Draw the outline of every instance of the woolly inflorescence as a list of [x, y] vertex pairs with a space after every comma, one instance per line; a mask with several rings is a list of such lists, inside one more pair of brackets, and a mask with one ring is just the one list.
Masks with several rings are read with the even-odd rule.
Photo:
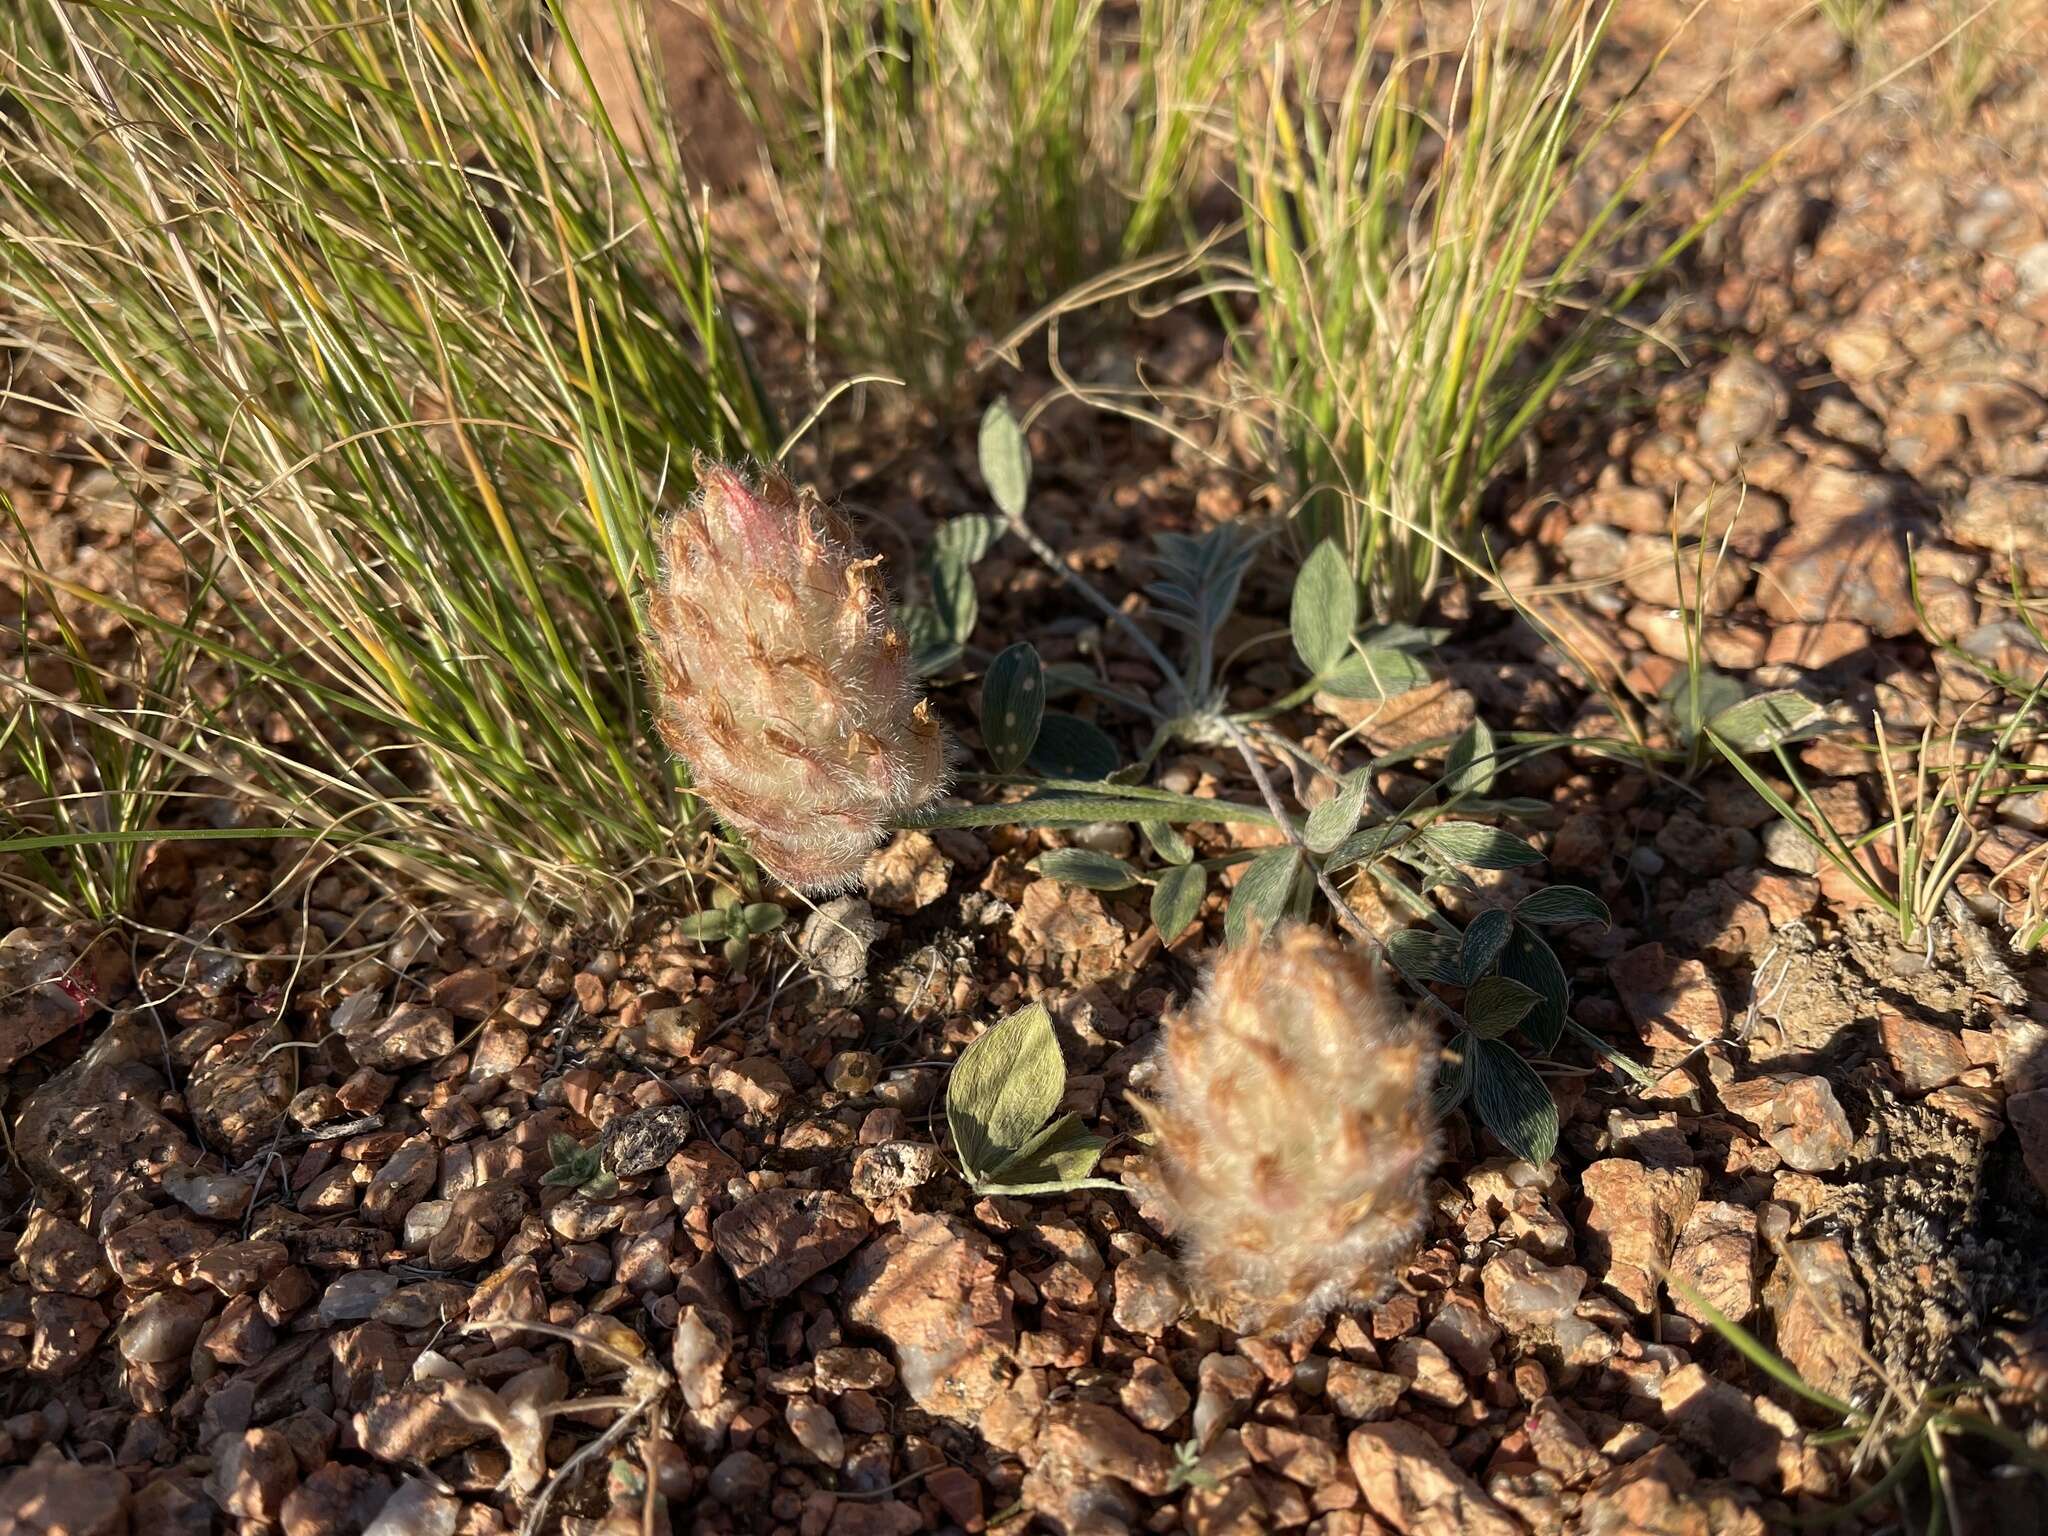
[[1297, 926], [1217, 958], [1192, 1005], [1167, 1019], [1155, 1099], [1138, 1105], [1156, 1133], [1156, 1186], [1198, 1297], [1215, 1316], [1243, 1332], [1273, 1327], [1380, 1299], [1426, 1223], [1426, 1184], [1440, 1151], [1430, 1100], [1439, 1054], [1432, 1031], [1386, 994], [1369, 960], [1323, 931]]
[[895, 818], [931, 800], [944, 785], [943, 734], [912, 680], [909, 645], [892, 619], [874, 558], [863, 555], [840, 520], [778, 475], [765, 474], [757, 487], [729, 467], [699, 463], [697, 496], [660, 530], [661, 572], [648, 600], [647, 666], [658, 697], [657, 725], [662, 738], [691, 768], [696, 790], [769, 872], [793, 888], [817, 893], [851, 886]]

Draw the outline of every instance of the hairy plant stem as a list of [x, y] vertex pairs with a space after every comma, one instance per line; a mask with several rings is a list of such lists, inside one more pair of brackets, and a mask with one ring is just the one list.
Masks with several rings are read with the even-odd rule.
[[1315, 860], [1294, 820], [1285, 810], [1271, 779], [1242, 729], [1227, 715], [1220, 718], [1222, 730], [1239, 752], [1288, 842], [1314, 869], [1318, 887], [1329, 901], [1341, 924], [1383, 956], [1387, 953], [1384, 941], [1356, 914], [1343, 894]]

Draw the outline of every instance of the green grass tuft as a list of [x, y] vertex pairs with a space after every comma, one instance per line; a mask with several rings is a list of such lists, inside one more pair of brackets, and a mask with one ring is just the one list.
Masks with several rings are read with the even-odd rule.
[[892, 371], [923, 398], [950, 405], [974, 393], [971, 365], [980, 346], [1009, 330], [1020, 314], [1176, 233], [1201, 156], [1203, 128], [1242, 58], [1244, 41], [1261, 8], [1252, 0], [1144, 0], [1130, 8], [1083, 0], [838, 0], [819, 4], [812, 33], [791, 50], [766, 0], [753, 0], [719, 23], [731, 81], [763, 132], [783, 218], [813, 260], [807, 282], [759, 271], [761, 290], [800, 323], [823, 317], [824, 349], [844, 366]]
[[1295, 505], [1303, 547], [1337, 538], [1383, 617], [1412, 618], [1469, 529], [1479, 495], [1520, 431], [1591, 344], [1590, 321], [1556, 355], [1539, 353], [1539, 329], [1589, 276], [1621, 226], [1619, 198], [1599, 209], [1569, 247], [1544, 255], [1556, 212], [1601, 124], [1586, 132], [1582, 101], [1610, 8], [1580, 0], [1549, 9], [1520, 29], [1481, 9], [1468, 33], [1446, 46], [1429, 39], [1410, 7], [1362, 8], [1347, 67], [1327, 77], [1328, 40], [1318, 32], [1277, 45], [1265, 69], [1239, 91], [1240, 187], [1248, 225], [1248, 259], [1232, 274], [1257, 300], [1259, 324], [1236, 330], [1242, 389]]
[[[166, 620], [102, 593], [32, 589], [113, 610], [163, 655], [203, 659], [224, 704], [207, 712], [184, 700], [140, 734], [186, 773], [227, 784], [264, 821], [358, 849], [451, 894], [587, 917], [623, 914], [635, 893], [673, 878], [691, 852], [698, 808], [649, 736], [631, 594], [650, 563], [653, 507], [686, 490], [692, 453], [772, 456], [775, 435], [723, 305], [669, 139], [639, 173], [586, 149], [593, 125], [573, 123], [542, 84], [540, 18], [475, 25], [463, 0], [262, 0], [240, 7], [33, 0], [0, 24], [0, 54], [17, 109], [0, 167], [0, 302], [71, 386], [56, 404], [116, 441], [139, 441], [156, 467], [137, 495], [185, 555], [195, 612]], [[16, 761], [49, 762], [46, 735], [63, 719], [105, 726], [104, 703], [87, 690], [23, 702], [8, 725]], [[135, 784], [105, 832], [149, 822], [150, 790]]]

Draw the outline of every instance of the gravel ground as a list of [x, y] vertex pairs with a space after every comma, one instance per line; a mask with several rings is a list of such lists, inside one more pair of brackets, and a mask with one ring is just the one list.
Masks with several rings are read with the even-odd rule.
[[[2038, 1445], [2048, 1381], [2039, 1255], [2048, 1230], [2048, 971], [2004, 942], [2030, 908], [2048, 798], [2002, 797], [1934, 943], [1908, 951], [1859, 890], [1726, 770], [1684, 784], [1590, 752], [1556, 752], [1511, 771], [1504, 792], [1542, 801], [1539, 873], [1601, 894], [1616, 924], [1561, 932], [1576, 1021], [1648, 1070], [1641, 1083], [1565, 1049], [1551, 1077], [1565, 1123], [1555, 1159], [1535, 1168], [1454, 1116], [1426, 1235], [1385, 1302], [1279, 1332], [1238, 1337], [1196, 1308], [1147, 1201], [1131, 1089], [1221, 931], [1222, 892], [1168, 942], [1136, 896], [1059, 885], [1028, 861], [1062, 842], [1132, 853], [1129, 827], [901, 834], [870, 861], [865, 891], [761, 944], [744, 975], [650, 908], [625, 935], [580, 935], [445, 910], [338, 867], [308, 874], [292, 846], [178, 842], [153, 851], [132, 927], [20, 927], [0, 938], [0, 1095], [10, 1142], [0, 1202], [0, 1533], [477, 1536], [513, 1530], [864, 1533], [1007, 1530], [1747, 1536], [1825, 1511], [1870, 1480], [1854, 1445], [1715, 1334], [1702, 1300], [1761, 1336], [1811, 1387], [1866, 1407], [1939, 1389]], [[1464, 727], [1611, 735], [1617, 698], [1648, 708], [1687, 656], [1672, 532], [1728, 536], [1709, 579], [1708, 659], [1751, 689], [1794, 687], [1908, 741], [1986, 709], [1982, 660], [2024, 685], [2048, 666], [2012, 595], [2048, 575], [2048, 85], [2011, 85], [1952, 130], [1916, 75], [1815, 130], [1698, 253], [1631, 371], [1569, 399], [1488, 509], [1503, 575], [1545, 629], [1453, 588], [1430, 684], [1377, 706], [1318, 699], [1284, 724], [1335, 767]], [[1818, 120], [1865, 78], [1826, 24], [1786, 8], [1715, 7], [1623, 133], [1641, 144], [1707, 81], [1723, 81], [1659, 164], [1673, 210]], [[1140, 586], [1148, 535], [1269, 511], [1271, 491], [1066, 400], [1036, 420], [1033, 524], [1109, 589]], [[1109, 1141], [1106, 1192], [978, 1199], [957, 1174], [938, 1107], [948, 1064], [984, 1026], [1030, 999], [1050, 1009], [1070, 1073], [1063, 1105]], [[66, 424], [7, 403], [0, 466], [51, 571], [149, 598], [174, 569]], [[896, 567], [944, 517], [985, 508], [970, 426], [839, 426], [816, 470]], [[1000, 548], [978, 566], [983, 633], [1157, 684], [1025, 557]], [[1213, 382], [1222, 338], [1192, 309], [1095, 341], [1083, 376]], [[1941, 1441], [1959, 1530], [2035, 1530], [2044, 1487], [1988, 1441]], [[1849, 837], [1890, 813], [1873, 759], [1829, 737], [1796, 750], [1820, 810]], [[1194, 795], [1254, 798], [1237, 760], [1191, 752], [1162, 761], [1155, 782]], [[1534, 888], [1513, 870], [1445, 898], [1460, 920]], [[1285, 615], [1284, 572], [1249, 583], [1243, 638]], [[1232, 703], [1259, 706], [1295, 681], [1252, 653]], [[1929, 1514], [1919, 1493], [1847, 1523], [1917, 1530]], [[1932, 18], [1902, 5], [1884, 34], [1905, 52]], [[1193, 834], [1205, 853], [1262, 841], [1244, 824]], [[971, 688], [937, 701], [971, 754]], [[582, 1149], [583, 1184], [551, 1180], [565, 1137]], [[1634, 5], [1623, 35], [1653, 37], [1664, 7]], [[1021, 408], [1053, 387], [1027, 371], [1008, 391]]]

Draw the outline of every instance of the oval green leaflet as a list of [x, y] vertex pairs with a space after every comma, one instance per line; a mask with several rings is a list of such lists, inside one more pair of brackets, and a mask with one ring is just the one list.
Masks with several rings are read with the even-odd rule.
[[1430, 851], [1451, 863], [1486, 869], [1508, 869], [1540, 862], [1544, 856], [1528, 843], [1501, 829], [1472, 822], [1446, 821], [1431, 824], [1421, 831], [1419, 839]]
[[1477, 1043], [1476, 1037], [1460, 1032], [1452, 1041], [1440, 1060], [1431, 1095], [1432, 1112], [1440, 1118], [1460, 1106], [1470, 1092], [1474, 1070], [1472, 1049]]
[[1418, 660], [1402, 651], [1383, 648], [1369, 648], [1352, 652], [1339, 660], [1332, 669], [1318, 679], [1320, 689], [1339, 698], [1360, 701], [1373, 701], [1394, 697], [1420, 687], [1429, 681], [1427, 670]]
[[1510, 1047], [1499, 1040], [1467, 1037], [1471, 1050], [1471, 1094], [1480, 1120], [1516, 1157], [1540, 1166], [1555, 1152], [1560, 1122], [1554, 1097], [1540, 1076]]
[[1466, 994], [1464, 1016], [1467, 1029], [1485, 1041], [1497, 1038], [1520, 1023], [1538, 1003], [1538, 994], [1524, 984], [1501, 975], [1490, 975], [1475, 981]]
[[1046, 779], [1105, 781], [1119, 767], [1120, 755], [1114, 742], [1103, 730], [1080, 717], [1057, 710], [1047, 710], [1042, 715], [1038, 737], [1027, 758], [1027, 767]]
[[1042, 663], [1033, 645], [1021, 641], [1006, 648], [991, 663], [981, 688], [980, 715], [982, 735], [989, 757], [1000, 772], [1012, 773], [1024, 764], [1038, 740], [1045, 703], [1045, 683]]
[[937, 529], [925, 564], [933, 599], [932, 610], [944, 640], [964, 647], [978, 621], [978, 601], [972, 569], [1000, 537], [1003, 526], [1000, 520], [985, 514], [968, 514], [948, 520]]
[[1290, 629], [1295, 649], [1311, 673], [1319, 676], [1330, 671], [1344, 656], [1358, 623], [1358, 594], [1356, 582], [1344, 553], [1334, 541], [1325, 540], [1312, 551], [1295, 578], [1291, 604]]
[[1201, 864], [1190, 863], [1170, 867], [1160, 875], [1155, 884], [1150, 906], [1151, 918], [1163, 942], [1171, 943], [1195, 920], [1207, 891], [1207, 872]]
[[1024, 433], [1005, 402], [997, 401], [990, 405], [982, 418], [978, 441], [979, 467], [992, 499], [1006, 516], [1020, 519], [1026, 507], [1033, 460]]
[[1149, 820], [1140, 823], [1140, 830], [1148, 843], [1163, 861], [1173, 865], [1186, 865], [1194, 859], [1194, 849], [1177, 827], [1167, 821]]
[[1371, 769], [1359, 768], [1344, 778], [1336, 795], [1311, 809], [1304, 825], [1303, 840], [1312, 852], [1320, 854], [1328, 853], [1337, 848], [1355, 829], [1363, 811]]
[[948, 1082], [945, 1104], [948, 1126], [962, 1170], [977, 1193], [1046, 1193], [1078, 1188], [1118, 1188], [1116, 1182], [1089, 1178], [1106, 1142], [1087, 1132], [1073, 1114], [1053, 1118], [1065, 1087], [1065, 1066], [1048, 1012], [1036, 1003], [1014, 1013], [983, 1033], [965, 1049]]
[[1554, 1049], [1567, 1022], [1570, 994], [1569, 981], [1554, 951], [1535, 930], [1518, 922], [1498, 961], [1498, 973], [1533, 992], [1536, 1000], [1520, 1023], [1523, 1032], [1542, 1052]]
[[1503, 911], [1491, 909], [1477, 915], [1468, 926], [1460, 943], [1457, 966], [1460, 977], [1467, 986], [1476, 983], [1493, 965], [1508, 941], [1512, 928], [1512, 919]]
[[677, 923], [677, 930], [683, 937], [703, 942], [722, 940], [732, 933], [732, 919], [729, 909], [715, 908], [686, 915]]
[[1459, 943], [1446, 935], [1424, 929], [1404, 929], [1391, 934], [1385, 942], [1389, 958], [1400, 973], [1418, 985], [1432, 981], [1455, 985], [1465, 984], [1458, 962]]
[[1472, 723], [1453, 743], [1447, 754], [1443, 786], [1447, 795], [1484, 795], [1493, 785], [1497, 763], [1497, 749], [1493, 735], [1482, 719], [1475, 718]]
[[1087, 848], [1048, 849], [1032, 862], [1038, 872], [1063, 883], [1101, 891], [1115, 891], [1125, 889], [1138, 882], [1137, 871], [1122, 858]]
[[1711, 716], [1706, 729], [1716, 738], [1743, 753], [1758, 753], [1784, 744], [1807, 732], [1827, 714], [1822, 704], [1792, 690], [1776, 690], [1744, 699]]
[[1518, 903], [1514, 912], [1515, 918], [1523, 923], [1562, 925], [1593, 921], [1607, 927], [1611, 923], [1611, 914], [1604, 901], [1592, 892], [1578, 886], [1558, 885], [1538, 890]]
[[1234, 947], [1246, 941], [1254, 930], [1267, 934], [1286, 915], [1300, 916], [1306, 904], [1302, 886], [1309, 869], [1297, 848], [1283, 846], [1263, 852], [1244, 870], [1232, 892], [1225, 918], [1225, 942]]

